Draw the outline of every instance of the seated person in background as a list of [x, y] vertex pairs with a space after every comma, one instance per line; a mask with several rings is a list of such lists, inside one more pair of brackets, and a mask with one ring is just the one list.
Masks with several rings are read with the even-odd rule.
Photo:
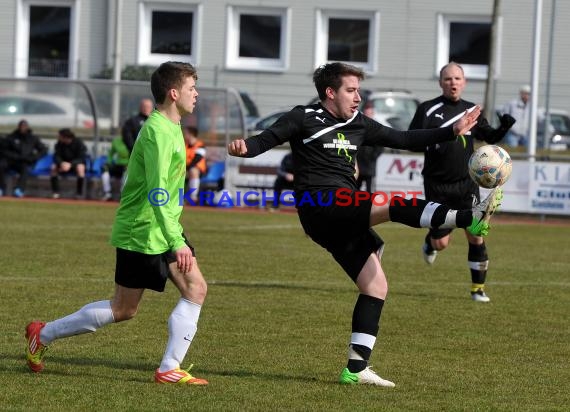
[[18, 124], [18, 128], [4, 139], [0, 155], [0, 196], [3, 196], [6, 191], [6, 184], [5, 175], [8, 170], [12, 170], [18, 173], [18, 180], [13, 192], [14, 197], [23, 197], [25, 192], [27, 179], [30, 168], [42, 157], [48, 152], [47, 148], [41, 141], [39, 137], [32, 132], [26, 120], [21, 120]]
[[198, 200], [200, 181], [200, 177], [206, 174], [207, 169], [206, 158], [206, 150], [204, 142], [198, 138], [198, 131], [196, 127], [190, 126], [183, 126], [182, 129], [186, 145], [186, 173], [185, 186], [191, 191], [190, 198], [196, 203]]
[[290, 151], [282, 160], [279, 168], [277, 173], [277, 177], [274, 183], [274, 191], [273, 208], [278, 208], [281, 200], [281, 195], [283, 190], [286, 189], [293, 190], [293, 183], [294, 179], [293, 170], [293, 157]]
[[52, 196], [55, 200], [60, 197], [59, 174], [75, 173], [77, 176], [76, 197], [79, 198], [83, 196], [83, 186], [85, 177], [87, 149], [84, 143], [68, 128], [58, 130], [58, 141], [55, 146], [54, 159], [54, 163], [52, 164], [50, 173], [51, 179]]
[[109, 150], [106, 163], [101, 177], [104, 194], [102, 200], [108, 201], [113, 199], [111, 181], [111, 176], [122, 180], [129, 161], [130, 152], [122, 137], [115, 137], [113, 140]]

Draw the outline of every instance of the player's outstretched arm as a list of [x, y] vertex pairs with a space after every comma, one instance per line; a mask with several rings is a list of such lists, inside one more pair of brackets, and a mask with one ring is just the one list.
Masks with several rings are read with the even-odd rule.
[[464, 115], [456, 122], [453, 125], [453, 131], [456, 136], [464, 135], [466, 133], [477, 124], [477, 120], [481, 113], [481, 108], [477, 105], [472, 108], [466, 111]]

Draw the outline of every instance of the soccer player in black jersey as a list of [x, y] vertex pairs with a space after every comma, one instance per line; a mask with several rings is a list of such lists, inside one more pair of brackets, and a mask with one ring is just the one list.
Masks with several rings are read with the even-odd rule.
[[357, 189], [355, 175], [355, 163], [358, 150], [361, 146], [378, 146], [406, 149], [416, 148], [456, 139], [457, 135], [463, 135], [475, 125], [480, 113], [479, 107], [463, 115], [452, 125], [446, 128], [412, 131], [398, 131], [382, 125], [359, 112], [360, 94], [360, 82], [364, 77], [363, 70], [343, 63], [330, 63], [320, 67], [314, 73], [313, 78], [321, 103], [307, 106], [297, 106], [277, 120], [275, 124], [254, 137], [235, 140], [228, 145], [229, 155], [252, 158], [288, 140], [293, 153], [295, 202], [300, 221], [306, 233], [318, 244], [328, 250], [357, 286], [359, 293], [352, 315], [352, 328], [347, 365], [340, 374], [339, 382], [349, 384], [371, 384], [393, 388], [394, 382], [383, 379], [367, 366], [378, 333], [380, 317], [388, 289], [386, 277], [380, 262], [384, 243], [371, 227], [387, 221], [399, 222], [412, 227], [455, 228], [466, 228], [475, 234], [487, 234], [488, 219], [499, 203], [501, 191], [495, 191], [481, 203], [467, 210], [452, 210], [446, 206], [420, 199], [394, 198], [392, 202], [376, 201], [379, 196], [367, 199]]
[[[423, 149], [425, 159], [423, 169], [424, 189], [426, 200], [442, 203], [457, 209], [468, 208], [480, 201], [479, 186], [470, 177], [468, 171], [468, 161], [474, 150], [474, 138], [492, 144], [501, 140], [516, 121], [511, 115], [505, 114], [500, 117], [500, 126], [496, 129], [491, 127], [482, 114], [478, 119], [476, 126], [456, 140], [427, 145]], [[424, 102], [418, 107], [409, 127], [410, 130], [446, 127], [459, 119], [465, 111], [477, 106], [461, 98], [466, 82], [462, 68], [459, 64], [452, 62], [447, 64], [441, 69], [439, 83], [443, 94], [435, 99]], [[489, 302], [490, 298], [485, 294], [484, 287], [488, 265], [488, 256], [484, 240], [481, 236], [465, 231], [468, 244], [468, 265], [472, 278], [471, 297], [475, 302]], [[430, 228], [422, 248], [424, 259], [428, 264], [433, 264], [438, 252], [448, 247], [452, 228]]]

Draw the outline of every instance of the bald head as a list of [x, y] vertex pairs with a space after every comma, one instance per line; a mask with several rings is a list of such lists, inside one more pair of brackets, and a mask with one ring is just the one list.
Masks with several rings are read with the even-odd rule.
[[139, 108], [139, 112], [144, 115], [148, 117], [154, 108], [154, 104], [152, 100], [147, 98], [141, 100]]

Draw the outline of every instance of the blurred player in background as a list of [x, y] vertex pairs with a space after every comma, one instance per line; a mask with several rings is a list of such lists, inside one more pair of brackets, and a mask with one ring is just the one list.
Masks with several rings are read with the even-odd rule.
[[198, 203], [200, 183], [201, 176], [205, 175], [207, 171], [206, 154], [206, 148], [204, 142], [198, 138], [198, 129], [193, 126], [183, 126], [182, 130], [186, 146], [186, 173], [185, 186], [190, 192], [190, 197], [194, 203]]
[[[474, 150], [474, 138], [491, 144], [500, 141], [515, 122], [512, 116], [505, 114], [499, 118], [500, 126], [496, 129], [491, 127], [483, 115], [478, 117], [476, 126], [455, 140], [427, 145], [423, 148], [425, 160], [423, 170], [425, 196], [427, 200], [445, 204], [457, 209], [469, 208], [480, 201], [479, 187], [470, 177], [468, 171], [468, 161]], [[462, 99], [461, 96], [466, 84], [463, 69], [459, 64], [452, 62], [441, 68], [439, 83], [443, 94], [419, 105], [409, 127], [409, 130], [439, 128], [446, 127], [459, 119], [465, 111], [477, 106], [473, 103]], [[475, 302], [489, 302], [490, 300], [484, 290], [489, 260], [485, 243], [482, 237], [465, 230], [468, 246], [468, 265], [472, 279], [471, 296]], [[451, 228], [430, 228], [422, 248], [424, 259], [428, 264], [433, 264], [438, 252], [446, 248], [450, 241]]]

